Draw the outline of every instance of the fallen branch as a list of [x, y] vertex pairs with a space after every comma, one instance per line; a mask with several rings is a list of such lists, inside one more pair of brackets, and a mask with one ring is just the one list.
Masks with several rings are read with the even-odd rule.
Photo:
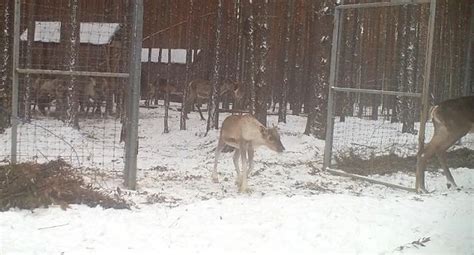
[[38, 230], [41, 230], [54, 228], [65, 226], [70, 224], [69, 223], [65, 223], [67, 224], [56, 225], [45, 227], [38, 228]]
[[354, 174], [352, 174], [339, 170], [334, 169], [326, 168], [325, 172], [326, 171], [332, 174], [345, 177], [349, 177], [355, 179], [357, 179], [372, 183], [386, 186], [392, 188], [399, 189], [411, 192], [416, 192], [415, 188], [410, 188], [398, 185], [385, 182], [373, 179], [367, 177]]

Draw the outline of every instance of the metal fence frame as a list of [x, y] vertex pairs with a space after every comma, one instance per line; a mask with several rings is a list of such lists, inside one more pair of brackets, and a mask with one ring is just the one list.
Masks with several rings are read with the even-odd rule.
[[[436, 0], [392, 0], [389, 2], [365, 3], [340, 5], [335, 7], [334, 22], [330, 68], [328, 101], [327, 114], [327, 121], [325, 147], [324, 152], [323, 169], [331, 173], [335, 174], [369, 181], [369, 178], [353, 174], [350, 174], [343, 171], [331, 168], [331, 164], [333, 145], [333, 139], [335, 115], [334, 114], [335, 102], [334, 93], [338, 92], [359, 93], [402, 96], [420, 98], [421, 102], [421, 108], [420, 129], [418, 135], [418, 151], [422, 150], [424, 146], [425, 134], [425, 124], [427, 120], [429, 107], [428, 102], [432, 52], [434, 32], [434, 28], [436, 8]], [[395, 91], [390, 91], [367, 89], [350, 88], [338, 87], [336, 76], [338, 70], [339, 64], [342, 24], [343, 21], [341, 13], [345, 10], [380, 7], [393, 7], [407, 5], [418, 5], [420, 4], [430, 4], [430, 10], [428, 27], [427, 46], [425, 54], [424, 77], [422, 87], [422, 93], [415, 93]], [[409, 191], [415, 191], [415, 189], [403, 187], [402, 186], [371, 180], [373, 182]], [[418, 155], [417, 160], [417, 170], [420, 159]]]
[[129, 58], [130, 64], [128, 73], [95, 72], [81, 71], [71, 71], [38, 69], [23, 69], [19, 68], [20, 44], [20, 32], [21, 0], [15, 0], [14, 7], [13, 61], [12, 85], [11, 144], [11, 164], [17, 164], [18, 121], [19, 89], [19, 74], [46, 74], [72, 76], [110, 77], [119, 78], [125, 78], [129, 80], [128, 93], [127, 116], [125, 125], [128, 132], [125, 141], [125, 155], [124, 182], [125, 186], [131, 189], [136, 189], [137, 156], [138, 150], [138, 114], [140, 94], [141, 64], [141, 55], [143, 27], [143, 0], [133, 0], [131, 35], [131, 49]]

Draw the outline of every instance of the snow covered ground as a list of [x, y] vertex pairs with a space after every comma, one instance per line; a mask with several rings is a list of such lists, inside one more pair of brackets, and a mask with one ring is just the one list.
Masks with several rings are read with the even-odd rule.
[[[170, 111], [170, 134], [163, 134], [163, 109], [140, 109], [138, 191], [122, 190], [122, 196], [136, 204], [131, 210], [119, 210], [74, 206], [66, 211], [56, 207], [31, 211], [16, 210], [0, 213], [0, 254], [149, 254], [153, 253], [176, 254], [314, 254], [474, 254], [474, 170], [465, 168], [453, 169], [454, 178], [463, 189], [447, 190], [442, 172], [427, 172], [427, 186], [433, 193], [420, 195], [331, 175], [320, 170], [324, 141], [302, 135], [305, 122], [304, 117], [288, 116], [288, 124], [279, 124], [283, 144], [287, 150], [280, 155], [263, 148], [257, 151], [255, 169], [249, 180], [250, 194], [239, 194], [234, 183], [234, 173], [231, 154], [224, 154], [219, 165], [220, 183], [211, 183], [210, 174], [218, 131], [213, 131], [205, 137], [205, 123], [199, 120], [198, 114], [192, 114], [186, 131], [179, 131], [179, 112]], [[46, 119], [39, 119], [34, 122], [50, 128], [61, 140], [39, 128], [23, 126], [20, 131], [23, 135], [22, 151], [25, 159], [36, 155], [38, 162], [58, 156], [71, 157], [71, 164], [79, 164], [64, 139], [76, 149], [83, 172], [92, 183], [110, 191], [121, 185], [120, 172], [123, 165], [123, 145], [118, 142], [120, 126], [115, 120], [88, 120], [80, 131], [75, 131]], [[374, 178], [410, 187], [414, 186], [414, 173], [397, 173]], [[0, 137], [0, 155], [8, 155], [8, 132]], [[276, 116], [269, 116], [269, 124], [277, 124]]]

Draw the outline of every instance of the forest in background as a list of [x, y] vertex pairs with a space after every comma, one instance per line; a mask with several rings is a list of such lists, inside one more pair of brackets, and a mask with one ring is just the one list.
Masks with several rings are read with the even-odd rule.
[[[246, 106], [261, 122], [265, 124], [268, 106], [278, 104], [279, 121], [286, 122], [286, 114], [307, 114], [308, 120], [305, 132], [324, 139], [325, 130], [330, 57], [333, 29], [335, 1], [323, 0], [254, 1], [192, 0], [145, 0], [144, 5], [144, 33], [143, 48], [188, 49], [188, 54], [184, 72], [175, 72], [170, 76], [174, 65], [158, 63], [164, 66], [161, 73], [148, 68], [149, 63], [142, 63], [142, 84], [163, 76], [171, 83], [178, 84], [182, 91], [192, 79], [201, 78], [210, 80], [214, 88], [208, 105], [209, 117], [208, 128], [217, 127], [218, 117], [217, 105], [220, 85], [224, 79], [239, 80], [245, 87]], [[338, 86], [416, 92], [421, 90], [429, 9], [427, 5], [346, 11], [343, 17], [342, 46], [337, 81]], [[433, 103], [471, 93], [472, 61], [472, 25], [473, 8], [470, 1], [438, 0], [437, 4], [432, 71], [430, 82]], [[132, 1], [61, 1], [57, 0], [35, 1], [24, 1], [25, 10], [21, 13], [22, 27], [26, 28], [33, 21], [61, 21], [66, 24], [64, 34], [73, 34], [73, 22], [121, 22], [121, 58], [127, 56], [127, 34], [130, 24], [129, 6]], [[363, 116], [365, 109], [370, 109], [370, 118], [377, 119], [380, 112], [386, 111], [392, 121], [404, 122], [404, 132], [413, 132], [413, 124], [419, 111], [417, 102], [405, 98], [392, 97], [382, 100], [377, 97], [340, 94], [337, 98], [336, 116]], [[11, 88], [13, 0], [2, 0], [0, 4], [0, 102], [3, 110], [0, 116], [0, 130], [10, 125], [8, 111], [11, 107]], [[36, 57], [33, 48], [43, 51], [56, 46], [32, 42], [30, 37], [30, 41], [21, 42], [22, 66], [28, 66], [29, 61], [39, 67], [48, 67], [49, 60], [44, 57]], [[71, 54], [75, 46], [65, 39], [61, 53], [47, 56], [61, 60], [63, 70], [72, 70], [65, 58], [75, 58]], [[202, 50], [201, 56], [192, 63], [190, 56], [191, 50]], [[90, 64], [89, 71], [100, 70], [101, 64], [98, 60]], [[370, 2], [353, 0], [343, 4]], [[120, 67], [126, 69], [126, 63], [122, 58]], [[78, 105], [70, 104], [76, 110]]]

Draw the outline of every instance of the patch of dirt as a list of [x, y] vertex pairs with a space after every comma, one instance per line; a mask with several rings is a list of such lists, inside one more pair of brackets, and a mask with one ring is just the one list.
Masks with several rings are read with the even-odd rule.
[[47, 207], [53, 204], [60, 205], [64, 210], [71, 204], [84, 204], [93, 207], [99, 205], [105, 208], [124, 209], [129, 209], [130, 205], [123, 199], [117, 196], [113, 198], [93, 187], [85, 183], [84, 179], [78, 175], [78, 171], [74, 169], [64, 161], [60, 160], [56, 160], [44, 164], [28, 163], [0, 166], [0, 211], [5, 211], [11, 208], [29, 209], [33, 209], [41, 207]]
[[[402, 157], [393, 154], [381, 156], [374, 156], [369, 159], [364, 159], [357, 155], [353, 151], [347, 152], [349, 153], [338, 155], [336, 158], [337, 168], [350, 173], [367, 176], [367, 175], [380, 174], [388, 174], [398, 172], [416, 172], [416, 156]], [[448, 151], [447, 156], [448, 166], [451, 168], [465, 167], [470, 168], [474, 168], [474, 150], [466, 148], [462, 148], [451, 151]], [[436, 157], [433, 157], [429, 162], [427, 168], [428, 171], [435, 171], [441, 167]]]

